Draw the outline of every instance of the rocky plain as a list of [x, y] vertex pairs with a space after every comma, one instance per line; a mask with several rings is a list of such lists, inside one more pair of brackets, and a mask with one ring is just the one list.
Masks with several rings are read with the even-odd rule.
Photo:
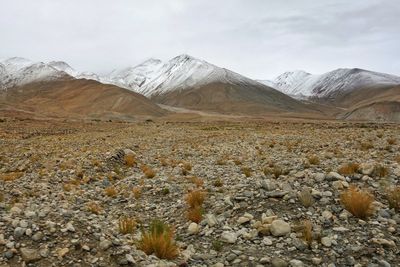
[[[5, 118], [0, 123], [0, 266], [219, 266], [330, 266], [400, 266], [400, 216], [399, 212], [400, 158], [400, 126], [395, 124], [371, 123], [296, 121], [213, 121], [205, 122], [149, 121], [136, 123], [43, 121]], [[155, 220], [168, 226], [169, 232], [167, 245], [172, 247], [169, 254], [145, 249], [143, 238]], [[199, 200], [195, 206], [192, 202], [195, 192]], [[344, 198], [352, 190], [360, 194]], [[366, 206], [367, 212], [357, 212]]]

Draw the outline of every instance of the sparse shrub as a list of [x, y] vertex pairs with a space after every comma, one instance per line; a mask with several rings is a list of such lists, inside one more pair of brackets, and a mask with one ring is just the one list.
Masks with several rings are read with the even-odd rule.
[[139, 199], [142, 193], [142, 191], [141, 187], [137, 186], [133, 188], [132, 191], [133, 195], [135, 199]]
[[166, 187], [162, 189], [161, 193], [164, 195], [166, 195], [170, 193], [170, 192], [169, 188]]
[[263, 170], [264, 175], [267, 176], [271, 175], [273, 173], [273, 169], [272, 169], [269, 167], [264, 167]]
[[219, 159], [216, 161], [217, 166], [218, 165], [226, 165], [226, 159], [221, 159], [223, 158]]
[[387, 141], [388, 144], [391, 145], [395, 145], [397, 142], [398, 141], [394, 138], [388, 138]]
[[73, 190], [74, 186], [73, 184], [69, 183], [64, 183], [63, 186], [63, 190], [67, 192], [69, 192]]
[[386, 167], [382, 165], [378, 164], [376, 165], [375, 165], [373, 174], [376, 176], [381, 177], [385, 177], [387, 176], [389, 172], [387, 167]]
[[307, 188], [305, 188], [299, 193], [298, 198], [300, 202], [301, 202], [304, 207], [311, 207], [314, 203], [314, 198], [311, 193], [311, 191]]
[[360, 167], [358, 163], [349, 163], [342, 166], [338, 169], [338, 173], [342, 175], [348, 176], [353, 175], [358, 172]]
[[361, 219], [365, 219], [372, 215], [374, 210], [372, 204], [375, 198], [371, 194], [366, 191], [359, 189], [354, 186], [350, 186], [346, 191], [342, 193], [340, 199], [346, 210], [347, 210], [356, 217]]
[[137, 224], [135, 219], [131, 218], [123, 217], [119, 219], [118, 227], [121, 234], [131, 234], [133, 233], [135, 229]]
[[118, 192], [115, 187], [111, 186], [107, 187], [106, 187], [104, 191], [105, 191], [105, 194], [109, 197], [116, 197], [118, 193]]
[[164, 167], [168, 166], [168, 162], [165, 158], [161, 158], [160, 161], [161, 165]]
[[211, 245], [212, 245], [213, 250], [218, 251], [216, 252], [221, 252], [223, 248], [223, 244], [222, 242], [218, 240], [214, 240]]
[[213, 183], [214, 186], [217, 187], [222, 187], [223, 186], [223, 182], [221, 178], [217, 178]]
[[158, 220], [156, 220], [151, 223], [149, 230], [147, 232], [143, 231], [142, 233], [142, 237], [138, 244], [138, 248], [143, 251], [148, 255], [155, 254], [158, 258], [171, 260], [177, 257], [179, 252], [178, 248], [174, 240], [174, 231], [166, 224]]
[[92, 201], [87, 204], [87, 207], [88, 211], [89, 211], [94, 214], [98, 214], [97, 215], [101, 213], [102, 212], [102, 208], [95, 202]]
[[233, 160], [236, 165], [242, 165], [242, 161], [239, 159], [235, 159]]
[[131, 167], [132, 167], [136, 166], [137, 162], [136, 164], [136, 160], [133, 154], [126, 154], [124, 157], [124, 161], [126, 166]]
[[273, 169], [273, 173], [275, 177], [275, 178], [279, 178], [279, 176], [283, 174], [283, 170], [282, 168], [278, 166], [274, 166]]
[[186, 201], [189, 206], [190, 207], [192, 208], [198, 206], [202, 206], [202, 205], [204, 202], [206, 195], [206, 194], [204, 191], [200, 190], [194, 190], [196, 191], [189, 192], [186, 196]]
[[312, 155], [307, 158], [309, 163], [309, 164], [314, 165], [319, 165], [320, 163], [320, 162], [319, 158], [315, 155]]
[[10, 182], [15, 180], [21, 177], [22, 177], [23, 173], [21, 172], [9, 172], [11, 173], [6, 173], [1, 176], [2, 180], [6, 182]]
[[400, 186], [396, 186], [396, 187], [388, 189], [386, 194], [387, 194], [386, 196], [389, 203], [389, 207], [394, 209], [399, 212], [400, 210]]
[[200, 178], [195, 176], [191, 176], [189, 179], [191, 183], [195, 184], [198, 188], [203, 186], [204, 185], [204, 181]]
[[192, 170], [192, 165], [188, 162], [186, 162], [182, 164], [183, 169], [184, 169], [189, 172], [190, 171]]
[[304, 241], [309, 245], [307, 246], [311, 247], [313, 239], [313, 235], [312, 230], [313, 232], [313, 226], [311, 221], [309, 220], [304, 220], [302, 224], [302, 234]]
[[365, 151], [373, 148], [374, 147], [372, 143], [373, 142], [367, 141], [365, 142], [361, 142], [360, 145], [361, 150], [364, 150]]
[[242, 167], [241, 170], [246, 177], [250, 177], [252, 174], [252, 172], [250, 168], [246, 167]]
[[189, 207], [187, 211], [187, 218], [191, 221], [196, 223], [200, 223], [202, 219], [203, 213], [203, 208], [200, 206], [195, 206], [193, 207]]
[[150, 178], [154, 178], [156, 174], [156, 172], [152, 169], [146, 165], [142, 165], [141, 168], [142, 172], [144, 173], [145, 177]]

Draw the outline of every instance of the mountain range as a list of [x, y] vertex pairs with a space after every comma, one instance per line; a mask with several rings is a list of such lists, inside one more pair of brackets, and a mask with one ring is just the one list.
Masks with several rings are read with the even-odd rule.
[[[63, 61], [35, 62], [22, 58], [15, 57], [0, 62], [0, 109], [12, 107], [31, 112], [42, 112], [44, 108], [46, 114], [51, 111], [60, 116], [67, 114], [78, 114], [88, 116], [115, 116], [138, 115], [160, 116], [168, 112], [160, 108], [160, 104], [192, 111], [201, 111], [217, 114], [256, 116], [273, 115], [319, 117], [364, 120], [399, 121], [397, 116], [400, 103], [400, 77], [361, 69], [339, 69], [318, 75], [302, 71], [285, 72], [273, 80], [255, 80], [197, 58], [183, 54], [166, 62], [156, 59], [150, 59], [138, 65], [115, 70], [106, 75], [98, 75], [94, 73], [77, 71]], [[139, 103], [146, 103], [146, 112], [139, 112], [140, 108], [129, 109], [129, 101], [122, 106], [126, 108], [119, 109], [121, 99], [130, 99], [135, 107], [140, 107]], [[60, 100], [70, 93], [73, 97], [67, 104]], [[89, 105], [93, 108], [84, 108]]]

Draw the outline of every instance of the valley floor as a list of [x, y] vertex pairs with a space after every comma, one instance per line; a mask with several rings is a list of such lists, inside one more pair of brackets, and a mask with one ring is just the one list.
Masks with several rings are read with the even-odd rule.
[[[151, 121], [138, 123], [74, 122], [3, 119], [0, 124], [0, 266], [24, 266], [27, 262], [34, 266], [255, 266], [400, 266], [400, 214], [388, 206], [387, 190], [400, 183], [400, 125], [336, 122], [286, 121], [282, 122], [264, 121], [211, 121], [207, 122]], [[149, 256], [137, 248], [141, 232], [156, 218], [171, 225], [175, 230], [175, 239], [179, 248], [179, 256], [171, 260], [162, 260], [153, 255]], [[375, 198], [372, 216], [359, 220], [345, 209], [339, 198], [352, 184], [370, 192]], [[198, 224], [190, 222], [187, 215], [189, 208], [186, 198], [188, 191], [200, 191], [206, 194], [202, 209], [202, 218]], [[118, 224], [123, 218], [132, 218], [138, 223], [132, 234], [122, 234]], [[358, 163], [355, 171], [348, 171], [350, 163]], [[308, 234], [307, 222], [313, 226]]]

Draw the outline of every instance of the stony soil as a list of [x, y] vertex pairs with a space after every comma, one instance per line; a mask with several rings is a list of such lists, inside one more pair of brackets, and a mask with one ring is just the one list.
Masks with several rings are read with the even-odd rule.
[[[386, 188], [400, 183], [400, 127], [396, 125], [329, 122], [193, 122], [102, 123], [54, 122], [4, 119], [0, 124], [0, 266], [187, 266], [400, 266], [400, 215], [388, 207]], [[136, 247], [142, 231], [155, 217], [175, 227], [175, 237], [180, 250], [180, 257], [169, 261], [146, 255]], [[373, 216], [363, 220], [356, 218], [344, 209], [340, 201], [340, 194], [353, 184], [369, 191], [375, 198]], [[186, 215], [185, 194], [197, 187], [207, 192], [202, 220], [199, 224], [191, 224]], [[139, 225], [133, 234], [122, 235], [118, 229], [118, 221], [122, 216], [135, 218]], [[347, 176], [336, 173], [342, 165], [351, 162], [361, 163], [360, 172]], [[301, 225], [305, 219], [312, 222], [312, 243], [306, 244]], [[311, 192], [311, 207], [305, 207], [299, 197], [299, 192]], [[124, 154], [133, 154], [138, 164], [130, 168], [123, 162]], [[140, 167], [145, 164], [156, 172], [155, 178], [146, 178]], [[106, 196], [105, 188], [111, 186], [118, 190], [115, 197]], [[95, 203], [101, 208], [98, 215], [88, 209], [88, 203]], [[389, 172], [380, 176], [375, 170], [379, 163]], [[132, 188], [141, 189], [141, 195], [135, 199]], [[277, 177], [271, 172], [280, 169], [283, 173]], [[182, 171], [184, 166], [190, 165], [192, 170]], [[311, 156], [319, 162], [309, 163]]]

